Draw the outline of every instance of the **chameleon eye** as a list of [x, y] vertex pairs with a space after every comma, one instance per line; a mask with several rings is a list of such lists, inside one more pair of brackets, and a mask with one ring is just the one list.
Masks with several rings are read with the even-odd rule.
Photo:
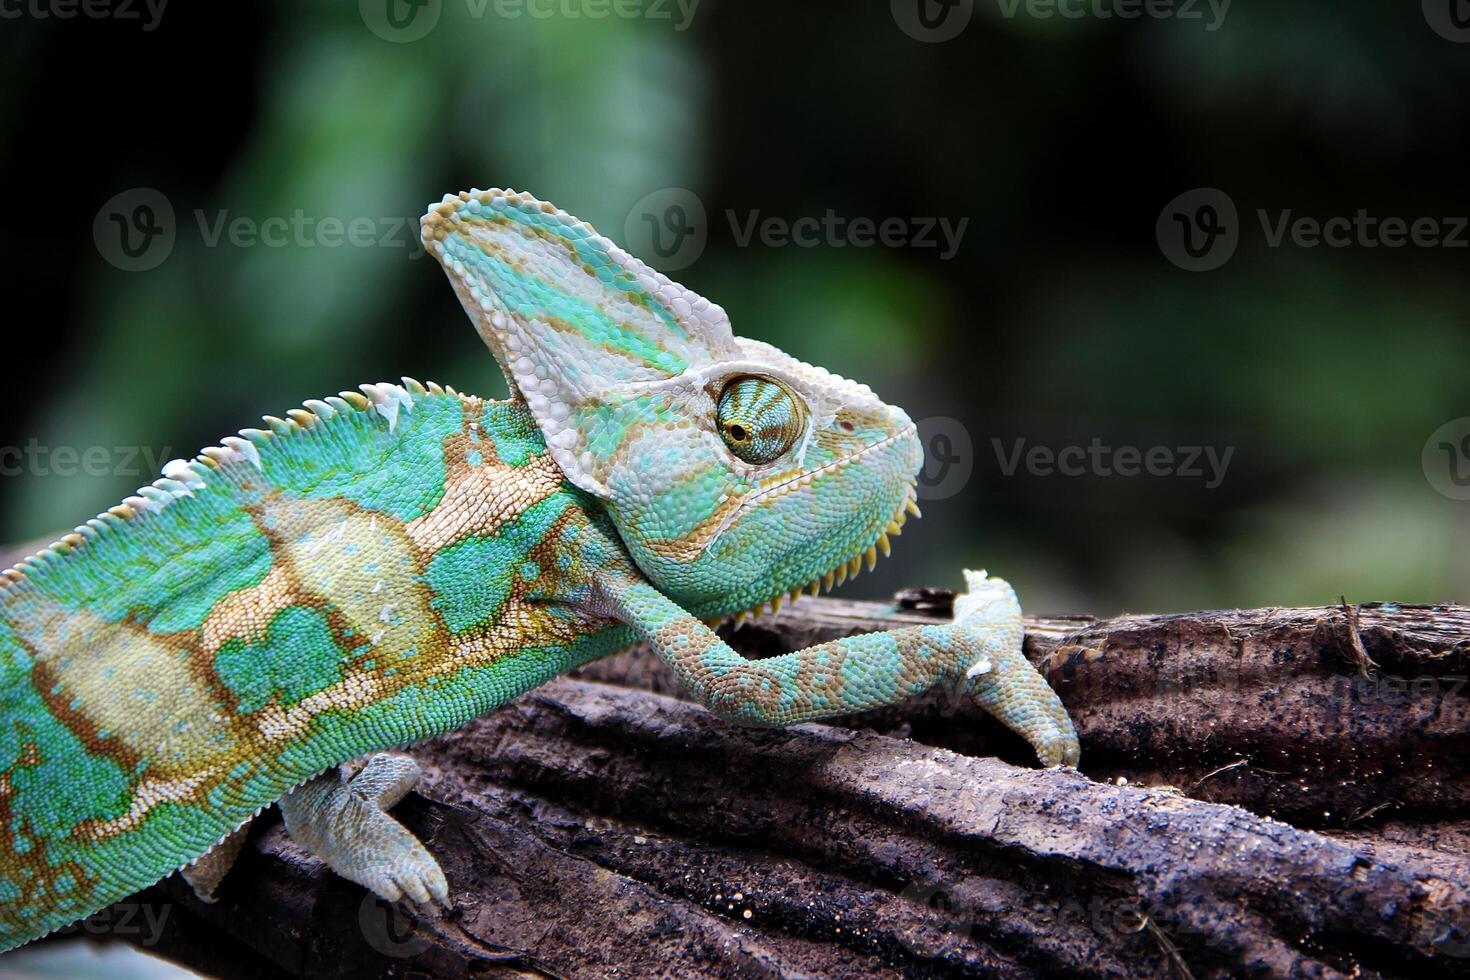
[[804, 405], [796, 395], [782, 383], [769, 378], [753, 376], [739, 376], [726, 383], [717, 402], [716, 420], [720, 435], [732, 453], [745, 462], [758, 465], [771, 462], [790, 450], [805, 431], [807, 413]]

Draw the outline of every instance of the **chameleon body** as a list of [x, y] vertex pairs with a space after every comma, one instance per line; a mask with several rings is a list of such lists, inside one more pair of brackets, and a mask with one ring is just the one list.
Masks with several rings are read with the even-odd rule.
[[449, 890], [431, 855], [383, 811], [410, 789], [418, 772], [408, 758], [378, 755], [350, 782], [337, 775], [340, 763], [454, 729], [553, 676], [644, 641], [709, 708], [741, 724], [780, 725], [896, 702], [943, 681], [957, 682], [1030, 741], [1047, 764], [1076, 763], [1077, 740], [1060, 702], [1020, 654], [1020, 610], [1005, 583], [972, 573], [955, 623], [854, 637], [762, 661], [745, 661], [717, 637], [708, 622], [842, 581], [873, 561], [914, 506], [921, 447], [909, 418], [859, 385], [732, 333], [723, 310], [663, 277], [568, 215], [520, 193], [480, 190], [447, 197], [422, 219], [423, 236], [512, 385], [513, 399], [493, 402], [405, 379], [314, 402], [165, 469], [163, 478], [0, 577], [0, 949], [39, 937], [181, 869], [203, 896], [217, 886], [253, 814], [279, 801], [290, 833], [334, 868], [385, 898], [445, 905]]

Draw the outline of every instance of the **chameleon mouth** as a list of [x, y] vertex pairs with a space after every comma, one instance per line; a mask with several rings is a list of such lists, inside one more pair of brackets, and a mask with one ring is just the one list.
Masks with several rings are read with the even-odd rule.
[[903, 500], [874, 541], [847, 561], [841, 562], [804, 585], [781, 592], [770, 598], [731, 615], [716, 617], [705, 621], [712, 627], [732, 618], [737, 628], [759, 615], [779, 613], [789, 601], [793, 603], [803, 595], [817, 596], [824, 591], [830, 591], [858, 575], [865, 568], [870, 571], [875, 567], [880, 556], [887, 557], [891, 552], [890, 537], [899, 536], [909, 516], [920, 517], [915, 479], [909, 482]]

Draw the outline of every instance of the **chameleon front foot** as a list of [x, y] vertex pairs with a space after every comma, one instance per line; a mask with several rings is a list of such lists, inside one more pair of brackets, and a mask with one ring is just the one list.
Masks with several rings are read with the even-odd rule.
[[376, 754], [358, 774], [345, 782], [337, 770], [328, 770], [279, 800], [287, 830], [295, 841], [327, 863], [336, 873], [366, 888], [385, 901], [393, 903], [406, 899], [431, 915], [437, 906], [449, 907], [448, 884], [436, 860], [410, 832], [385, 812], [399, 801], [417, 782], [421, 771], [413, 759], [401, 756]]
[[988, 577], [984, 571], [965, 571], [967, 592], [956, 598], [954, 630], [956, 639], [973, 650], [976, 658], [966, 673], [973, 698], [993, 716], [1028, 741], [1044, 766], [1077, 765], [1080, 759], [1080, 745], [1072, 723], [1056, 693], [1023, 654], [1024, 631], [1019, 603], [1011, 586], [1002, 579]]

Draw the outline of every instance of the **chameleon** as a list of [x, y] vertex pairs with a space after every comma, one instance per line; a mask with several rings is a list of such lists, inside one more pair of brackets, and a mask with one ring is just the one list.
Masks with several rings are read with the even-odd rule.
[[653, 650], [697, 702], [737, 725], [777, 726], [854, 713], [952, 683], [1029, 742], [1044, 765], [1077, 765], [1079, 742], [1061, 701], [1023, 655], [1020, 605], [1007, 582], [969, 571], [952, 621], [843, 638], [764, 660], [743, 659], [713, 627], [840, 584], [875, 563], [916, 507], [923, 452], [914, 422], [868, 388], [733, 332], [726, 311], [651, 268], [569, 214], [521, 192], [478, 189], [444, 197], [421, 218], [421, 235], [507, 379], [511, 397], [493, 401], [405, 378], [313, 401], [164, 468], [162, 477], [0, 576], [0, 949], [15, 948], [179, 871], [201, 898], [211, 901], [256, 815], [276, 803], [291, 837], [341, 876], [427, 916], [452, 906], [449, 884], [431, 853], [387, 811], [415, 785], [420, 770], [401, 747], [457, 728], [553, 677], [641, 643]]

